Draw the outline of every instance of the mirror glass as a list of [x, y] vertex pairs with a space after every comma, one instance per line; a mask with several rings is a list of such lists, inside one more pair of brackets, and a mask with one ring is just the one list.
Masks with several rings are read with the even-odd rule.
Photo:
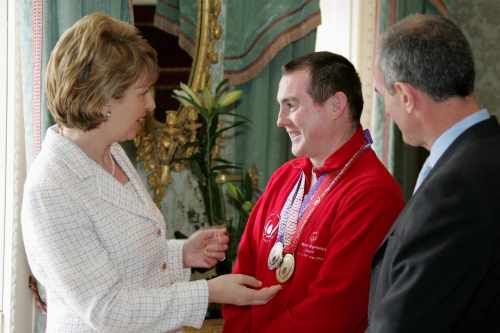
[[164, 123], [166, 119], [166, 110], [176, 110], [180, 107], [178, 101], [172, 98], [172, 90], [178, 88], [180, 82], [188, 83], [191, 71], [193, 60], [189, 54], [179, 46], [179, 38], [159, 28], [154, 25], [154, 19], [156, 7], [154, 1], [145, 2], [143, 1], [134, 1], [133, 12], [134, 10], [134, 24], [141, 32], [144, 37], [158, 53], [159, 77], [155, 85], [155, 96], [156, 108], [154, 118], [159, 122]]
[[[210, 86], [210, 66], [218, 62], [218, 55], [216, 44], [223, 33], [218, 21], [221, 10], [221, 0], [191, 0], [184, 2], [177, 0], [166, 0], [156, 3], [165, 12], [155, 17], [156, 12], [155, 3], [135, 0], [134, 4], [135, 24], [157, 51], [160, 67], [160, 77], [155, 87], [156, 99], [155, 117], [147, 117], [143, 129], [135, 139], [137, 162], [142, 163], [149, 185], [152, 189], [154, 200], [159, 206], [165, 194], [166, 187], [171, 183], [173, 171], [177, 172], [185, 169], [199, 142], [197, 138], [198, 130], [202, 125], [195, 109], [180, 107], [172, 97], [172, 90], [177, 88], [180, 82], [187, 83], [194, 92]], [[175, 36], [155, 27], [153, 22], [160, 16], [159, 25], [164, 25], [165, 30], [172, 31]], [[189, 53], [178, 46], [180, 42]], [[162, 16], [172, 15], [172, 19]], [[189, 54], [193, 55], [192, 60]]]

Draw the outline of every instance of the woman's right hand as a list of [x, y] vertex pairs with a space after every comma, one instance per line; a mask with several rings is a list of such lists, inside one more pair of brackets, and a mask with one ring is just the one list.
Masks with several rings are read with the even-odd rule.
[[265, 304], [282, 288], [281, 285], [275, 285], [259, 289], [263, 285], [260, 281], [251, 276], [239, 274], [228, 274], [226, 275], [222, 275], [207, 281], [209, 292], [209, 297], [208, 301], [211, 303], [215, 303], [239, 305], [254, 305]]

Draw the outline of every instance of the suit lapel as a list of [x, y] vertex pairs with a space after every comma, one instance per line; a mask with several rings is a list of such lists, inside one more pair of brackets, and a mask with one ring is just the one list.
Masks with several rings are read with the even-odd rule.
[[430, 182], [437, 170], [451, 158], [456, 150], [463, 146], [482, 138], [497, 134], [498, 132], [498, 123], [496, 117], [493, 116], [472, 126], [466, 130], [456, 138], [439, 159], [423, 181], [419, 188], [417, 190], [412, 196], [410, 200], [417, 196], [418, 193]]
[[398, 217], [389, 230], [386, 234], [383, 240], [375, 253], [375, 254], [372, 261], [372, 267], [376, 266], [378, 262], [382, 259], [384, 255], [385, 249], [387, 247], [387, 243], [397, 227], [404, 220], [402, 217], [404, 216], [408, 206], [408, 202], [405, 208], [399, 213]]
[[480, 138], [498, 134], [498, 123], [496, 117], [492, 116], [489, 119], [479, 122], [462, 133], [448, 148], [431, 170], [418, 189], [410, 198], [396, 220], [391, 227], [375, 254], [372, 264], [374, 267], [382, 258], [389, 239], [395, 231], [399, 224], [404, 223], [404, 217], [408, 209], [410, 209], [414, 200], [418, 200], [419, 193], [421, 193], [428, 185], [432, 180], [433, 176], [446, 161], [450, 159], [454, 152], [461, 146]]

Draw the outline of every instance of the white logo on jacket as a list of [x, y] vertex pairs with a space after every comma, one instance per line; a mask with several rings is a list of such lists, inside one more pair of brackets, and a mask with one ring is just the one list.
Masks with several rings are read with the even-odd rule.
[[279, 227], [279, 218], [278, 214], [277, 214], [271, 213], [273, 214], [270, 214], [266, 221], [264, 228], [263, 233], [264, 240], [268, 240], [272, 239], [274, 235], [277, 231]]

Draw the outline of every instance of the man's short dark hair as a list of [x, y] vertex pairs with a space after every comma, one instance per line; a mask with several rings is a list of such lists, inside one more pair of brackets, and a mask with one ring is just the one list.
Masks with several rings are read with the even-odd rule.
[[363, 99], [360, 78], [351, 62], [344, 57], [340, 55], [328, 52], [314, 52], [293, 60], [283, 66], [282, 71], [285, 74], [304, 69], [309, 71], [310, 75], [310, 83], [308, 93], [316, 103], [322, 104], [330, 97], [341, 90], [347, 97], [352, 119], [355, 124], [359, 125], [361, 114], [363, 107]]
[[407, 17], [389, 28], [382, 36], [381, 41], [379, 59], [379, 67], [384, 77], [386, 87], [390, 93], [394, 95], [394, 83], [398, 81], [408, 83], [428, 94], [436, 101], [442, 101], [454, 96], [464, 97], [470, 95], [474, 89], [475, 72], [472, 52], [466, 37], [455, 23], [449, 19], [441, 16], [424, 15], [418, 14]]

